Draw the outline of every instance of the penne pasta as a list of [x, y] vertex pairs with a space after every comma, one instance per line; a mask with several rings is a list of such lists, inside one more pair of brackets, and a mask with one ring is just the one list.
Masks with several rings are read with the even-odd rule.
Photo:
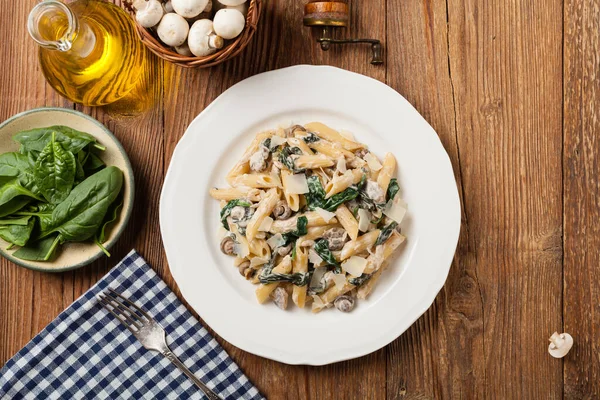
[[351, 239], [353, 241], [357, 240], [359, 231], [358, 222], [354, 217], [351, 211], [347, 207], [347, 206], [343, 204], [338, 207], [335, 213], [337, 218], [339, 222], [346, 231]]
[[325, 187], [326, 193], [326, 198], [329, 198], [334, 195], [343, 191], [352, 185], [359, 183], [363, 175], [363, 171], [357, 169], [353, 170], [347, 170], [343, 175], [334, 177]]
[[305, 127], [308, 131], [313, 132], [320, 137], [328, 140], [334, 142], [340, 143], [344, 148], [348, 150], [353, 151], [367, 147], [362, 144], [348, 139], [343, 136], [338, 132], [329, 127], [324, 124], [317, 122], [305, 124]]
[[249, 249], [250, 253], [258, 257], [265, 259], [270, 259], [271, 255], [271, 250], [270, 248], [264, 239], [255, 239], [249, 241]]
[[377, 183], [382, 189], [384, 193], [387, 192], [388, 187], [391, 179], [395, 171], [396, 167], [396, 159], [391, 153], [387, 153], [384, 158], [383, 165], [382, 169], [379, 172], [377, 179]]
[[288, 138], [287, 141], [289, 145], [293, 147], [297, 147], [302, 151], [304, 155], [314, 155], [314, 153], [306, 143], [302, 140], [298, 138]]
[[319, 141], [308, 144], [310, 148], [333, 159], [336, 159], [342, 156], [350, 160], [356, 158], [353, 153], [344, 149], [341, 145], [337, 145], [331, 142], [323, 140], [319, 140]]
[[282, 179], [284, 197], [287, 203], [292, 211], [298, 211], [300, 206], [300, 199], [298, 194], [291, 193], [288, 187], [287, 178], [292, 175], [293, 175], [290, 171], [286, 170], [282, 170], [281, 173], [281, 181]]
[[331, 167], [336, 163], [332, 159], [322, 154], [317, 155], [302, 155], [298, 156], [295, 160], [295, 164], [296, 168], [301, 169], [314, 169], [324, 167]]
[[268, 216], [272, 212], [276, 205], [279, 199], [279, 195], [276, 189], [270, 189], [265, 198], [260, 202], [258, 207], [251, 218], [247, 225], [246, 230], [246, 236], [251, 242], [255, 237], [258, 230], [266, 216]]
[[[365, 267], [364, 274], [371, 274], [379, 269], [383, 264], [405, 240], [407, 238], [405, 236], [394, 231], [389, 239], [383, 244], [377, 247], [381, 247], [381, 252], [378, 248], [375, 253], [369, 256], [367, 260], [367, 266]], [[380, 254], [377, 252], [380, 251]]]
[[260, 144], [265, 140], [273, 136], [274, 132], [272, 131], [268, 131], [257, 134], [253, 141], [247, 148], [242, 156], [238, 162], [230, 171], [227, 175], [226, 180], [231, 184], [232, 179], [238, 176], [249, 172], [249, 161], [251, 156], [257, 151]]
[[[326, 292], [319, 296], [323, 304], [326, 306], [330, 305], [336, 298], [352, 290], [355, 286], [347, 282], [340, 290], [335, 285], [328, 289]], [[315, 313], [320, 311], [325, 307], [313, 307], [312, 312]]]
[[240, 186], [235, 188], [228, 188], [224, 189], [212, 188], [209, 190], [209, 194], [216, 200], [224, 200], [228, 201], [243, 198], [249, 197], [252, 191], [256, 191], [256, 189], [249, 187]]
[[303, 214], [302, 215], [298, 215], [287, 220], [282, 220], [274, 221], [269, 232], [274, 234], [279, 233], [286, 233], [295, 230], [297, 227], [297, 221], [300, 216], [305, 216], [308, 222], [306, 227], [311, 227], [329, 225], [337, 223], [337, 219], [334, 218], [328, 222], [323, 219], [318, 213], [314, 211], [310, 211]]
[[[300, 247], [296, 243], [296, 256], [292, 263], [293, 268], [292, 271], [294, 273], [307, 273], [308, 269], [308, 251], [306, 248]], [[304, 308], [306, 299], [307, 289], [307, 285], [303, 286], [293, 286], [292, 293], [292, 300], [299, 308]]]
[[235, 187], [241, 186], [255, 188], [271, 188], [282, 187], [281, 181], [279, 177], [268, 174], [260, 173], [254, 174], [244, 174], [233, 178], [230, 184]]
[[326, 225], [324, 226], [317, 226], [308, 228], [307, 233], [307, 234], [298, 238], [298, 243], [302, 243], [305, 241], [313, 241], [316, 239], [321, 238], [326, 231], [334, 226], [330, 225]]
[[362, 252], [366, 250], [374, 245], [381, 231], [378, 229], [368, 232], [354, 240], [347, 242], [342, 249], [340, 256], [340, 260], [344, 260], [352, 256]]

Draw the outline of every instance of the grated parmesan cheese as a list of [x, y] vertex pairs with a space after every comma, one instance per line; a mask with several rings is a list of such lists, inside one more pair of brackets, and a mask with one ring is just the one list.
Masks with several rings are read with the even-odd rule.
[[335, 286], [338, 290], [342, 290], [346, 283], [347, 282], [345, 274], [335, 274], [335, 272], [332, 276], [332, 279], [335, 285]]
[[310, 262], [316, 266], [319, 266], [323, 261], [323, 259], [318, 255], [314, 249], [310, 249], [309, 251], [308, 258]]
[[270, 145], [270, 149], [272, 149], [276, 147], [285, 143], [286, 143], [287, 139], [283, 137], [277, 136], [272, 136], [271, 139]]
[[239, 242], [234, 243], [233, 250], [234, 254], [240, 258], [244, 258], [248, 256], [250, 252], [249, 249], [248, 244], [244, 241], [237, 243]]
[[344, 173], [347, 171], [347, 167], [345, 158], [344, 156], [340, 156], [337, 161], [337, 163], [336, 170], [343, 174]]
[[367, 210], [363, 209], [359, 209], [358, 212], [358, 216], [359, 222], [358, 229], [362, 232], [367, 232], [370, 224], [370, 214]]
[[401, 223], [405, 215], [407, 210], [406, 205], [403, 200], [396, 201], [390, 200], [386, 205], [383, 211], [383, 214], [390, 218], [399, 224]]

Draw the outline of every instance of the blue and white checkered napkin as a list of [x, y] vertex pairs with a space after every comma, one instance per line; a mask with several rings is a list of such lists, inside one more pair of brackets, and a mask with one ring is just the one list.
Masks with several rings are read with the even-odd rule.
[[201, 399], [205, 397], [192, 382], [163, 356], [155, 352], [147, 351], [125, 327], [99, 305], [96, 295], [107, 287], [111, 287], [141, 306], [165, 328], [170, 348], [194, 374], [225, 399], [264, 399], [261, 395], [211, 335], [191, 314], [137, 252], [133, 251], [95, 285], [63, 312], [0, 369], [0, 399]]

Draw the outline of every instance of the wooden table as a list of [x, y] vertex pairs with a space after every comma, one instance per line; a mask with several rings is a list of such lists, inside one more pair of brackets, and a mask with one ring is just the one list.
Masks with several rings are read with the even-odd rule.
[[[192, 119], [229, 86], [256, 73], [297, 64], [329, 64], [368, 75], [391, 86], [407, 98], [435, 128], [451, 158], [463, 203], [462, 234], [448, 280], [429, 311], [391, 345], [363, 358], [324, 367], [288, 366], [245, 353], [218, 339], [263, 393], [274, 399], [409, 399], [452, 398], [579, 399], [600, 397], [600, 163], [600, 79], [600, 0], [352, 0], [351, 35], [381, 38], [386, 48], [384, 66], [370, 66], [368, 45], [321, 52], [308, 28], [302, 27], [303, 0], [267, 0], [258, 35], [239, 59], [211, 69], [185, 70], [152, 58], [152, 74], [146, 83], [149, 110], [128, 119], [121, 115], [127, 104], [103, 109], [82, 107], [63, 100], [45, 84], [37, 62], [36, 44], [26, 36], [26, 17], [35, 0], [27, 0], [0, 7], [2, 70], [0, 77], [0, 119], [38, 106], [59, 106], [78, 109], [99, 119], [120, 138], [136, 170], [136, 207], [128, 229], [114, 250], [114, 256], [73, 272], [53, 274], [28, 271], [3, 260], [0, 264], [0, 365], [4, 362], [107, 271], [134, 246], [179, 295], [167, 264], [159, 233], [158, 204], [161, 185], [175, 145]], [[552, 359], [547, 352], [548, 338], [555, 331], [572, 333], [575, 346], [564, 360]]]

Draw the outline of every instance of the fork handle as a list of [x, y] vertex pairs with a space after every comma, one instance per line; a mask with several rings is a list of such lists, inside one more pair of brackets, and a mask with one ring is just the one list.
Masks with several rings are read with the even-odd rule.
[[170, 350], [163, 351], [163, 355], [169, 360], [180, 370], [198, 386], [210, 400], [224, 400], [209, 388], [192, 373]]

